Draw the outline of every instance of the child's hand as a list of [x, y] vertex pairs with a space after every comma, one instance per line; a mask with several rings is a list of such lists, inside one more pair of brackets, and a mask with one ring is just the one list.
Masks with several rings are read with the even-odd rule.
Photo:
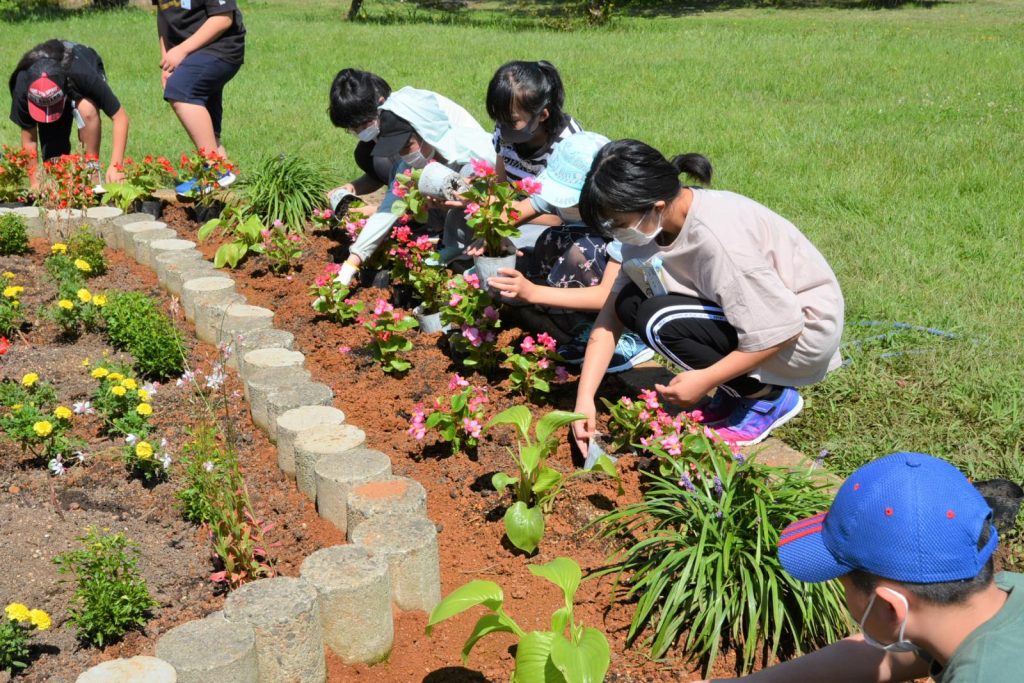
[[516, 299], [525, 302], [530, 303], [536, 285], [515, 269], [507, 268], [502, 268], [498, 270], [500, 277], [491, 277], [487, 283], [490, 287], [499, 291], [503, 299]]
[[688, 407], [696, 404], [705, 397], [710, 390], [706, 376], [702, 370], [688, 370], [675, 375], [668, 385], [655, 384], [655, 388], [667, 402], [684, 407]]
[[161, 60], [160, 66], [163, 71], [168, 73], [173, 72], [176, 67], [189, 55], [180, 45], [166, 51]]

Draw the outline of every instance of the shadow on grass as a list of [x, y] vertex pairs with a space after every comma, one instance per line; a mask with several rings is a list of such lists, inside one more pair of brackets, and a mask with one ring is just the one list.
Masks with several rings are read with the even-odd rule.
[[0, 22], [9, 23], [24, 23], [77, 17], [99, 12], [134, 12], [139, 10], [129, 4], [128, 0], [92, 0], [87, 6], [73, 8], [61, 6], [56, 0], [23, 0], [15, 3], [11, 6], [4, 2], [0, 2]]

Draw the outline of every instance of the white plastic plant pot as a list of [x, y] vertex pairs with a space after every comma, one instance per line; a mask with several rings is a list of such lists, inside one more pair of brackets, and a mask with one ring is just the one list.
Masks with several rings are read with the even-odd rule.
[[504, 268], [515, 269], [516, 263], [516, 255], [514, 253], [498, 257], [482, 256], [474, 257], [474, 266], [476, 275], [479, 277], [481, 286], [491, 289], [487, 283], [490, 278], [495, 277], [499, 275], [498, 270]]
[[329, 193], [329, 202], [331, 206], [333, 214], [338, 215], [344, 215], [347, 211], [350, 204], [354, 201], [360, 200], [358, 196], [348, 191], [341, 188], [337, 188]]
[[444, 331], [450, 326], [444, 326], [441, 321], [441, 317], [440, 313], [425, 313], [420, 305], [413, 309], [414, 316], [419, 323], [419, 331], [425, 333], [434, 333]]
[[452, 200], [470, 188], [459, 173], [440, 163], [430, 163], [422, 170], [418, 184], [419, 191], [430, 198]]

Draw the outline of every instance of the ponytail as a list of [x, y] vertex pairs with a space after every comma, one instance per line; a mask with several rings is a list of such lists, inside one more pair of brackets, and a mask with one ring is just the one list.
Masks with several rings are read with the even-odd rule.
[[587, 224], [603, 230], [612, 214], [645, 212], [658, 201], [672, 202], [682, 187], [678, 176], [685, 174], [704, 184], [709, 184], [712, 177], [712, 165], [706, 157], [693, 153], [675, 156], [670, 162], [656, 149], [640, 141], [627, 139], [612, 142], [604, 146], [597, 154], [586, 177], [580, 197], [581, 215]]

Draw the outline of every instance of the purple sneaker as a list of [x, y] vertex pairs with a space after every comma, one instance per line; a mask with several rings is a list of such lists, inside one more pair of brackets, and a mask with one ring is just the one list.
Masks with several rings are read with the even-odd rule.
[[708, 425], [724, 420], [732, 415], [739, 403], [740, 398], [719, 388], [712, 397], [701, 402], [693, 409], [688, 411], [695, 422]]
[[740, 399], [737, 407], [731, 416], [716, 430], [721, 439], [737, 446], [748, 446], [756, 444], [764, 440], [772, 430], [786, 423], [803, 409], [803, 399], [795, 389], [786, 386], [776, 400], [754, 399]]

